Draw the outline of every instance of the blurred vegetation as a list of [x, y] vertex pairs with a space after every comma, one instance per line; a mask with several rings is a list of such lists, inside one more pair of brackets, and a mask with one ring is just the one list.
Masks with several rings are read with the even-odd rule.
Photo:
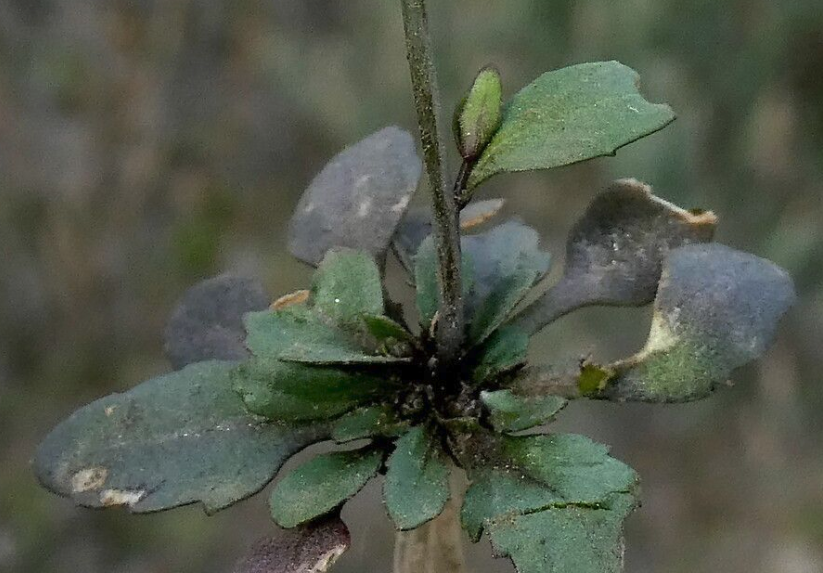
[[[188, 284], [222, 270], [235, 270], [265, 277], [274, 295], [304, 286], [309, 271], [287, 257], [283, 243], [287, 218], [310, 177], [340, 148], [389, 123], [415, 129], [397, 5], [379, 0], [108, 0], [0, 0], [0, 532], [0, 571], [164, 572], [224, 572], [250, 542], [272, 529], [260, 497], [209, 519], [196, 507], [148, 517], [78, 509], [36, 487], [27, 461], [47, 430], [78, 406], [166, 369], [161, 340], [165, 317]], [[802, 298], [765, 361], [736, 375], [737, 386], [706, 403], [674, 407], [575, 404], [558, 424], [614, 445], [614, 454], [641, 471], [646, 506], [630, 520], [627, 571], [791, 573], [823, 572], [823, 383], [823, 282], [823, 7], [820, 0], [696, 0], [686, 3], [669, 0], [514, 0], [492, 3], [434, 0], [432, 6], [444, 98], [452, 104], [484, 63], [499, 66], [509, 95], [547, 69], [587, 60], [617, 59], [639, 70], [649, 99], [671, 103], [680, 116], [674, 126], [609, 158], [549, 173], [499, 177], [482, 194], [509, 198], [508, 210], [539, 228], [561, 259], [564, 234], [595, 191], [617, 176], [634, 176], [654, 184], [656, 193], [682, 205], [714, 209], [721, 217], [720, 240], [775, 260], [794, 275]], [[617, 357], [640, 346], [647, 330], [647, 311], [594, 309], [564, 319], [539, 338], [538, 358]], [[373, 486], [359, 496], [348, 514], [355, 546], [340, 563], [340, 572], [388, 571], [392, 535]], [[511, 571], [508, 563], [492, 561], [487, 544], [471, 549], [477, 572]]]

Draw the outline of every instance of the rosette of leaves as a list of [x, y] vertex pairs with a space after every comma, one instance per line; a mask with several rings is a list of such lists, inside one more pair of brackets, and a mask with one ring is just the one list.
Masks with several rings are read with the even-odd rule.
[[[223, 275], [194, 286], [183, 298], [166, 329], [166, 349], [176, 370], [81, 408], [53, 430], [36, 453], [35, 470], [43, 486], [88, 507], [124, 506], [138, 514], [198, 503], [212, 513], [262, 491], [289, 457], [313, 443], [328, 442], [328, 452], [315, 455], [279, 479], [268, 498], [274, 522], [292, 532], [260, 542], [237, 570], [243, 572], [325, 571], [348, 546], [348, 531], [339, 519], [340, 508], [372, 478], [384, 474], [384, 505], [399, 531], [413, 530], [439, 516], [450, 497], [449, 473], [461, 467], [471, 479], [461, 512], [462, 525], [473, 541], [487, 532], [498, 555], [510, 557], [520, 573], [602, 573], [622, 570], [622, 524], [638, 503], [638, 475], [587, 437], [552, 433], [547, 427], [571, 399], [676, 402], [704, 399], [730, 379], [734, 370], [762, 354], [795, 294], [788, 275], [772, 263], [712, 242], [717, 218], [709, 212], [683, 210], [655, 196], [649, 187], [634, 180], [617, 181], [595, 197], [568, 237], [565, 270], [558, 281], [524, 309], [522, 302], [547, 274], [551, 260], [535, 231], [515, 218], [485, 229], [503, 205], [501, 199], [470, 203], [472, 189], [497, 173], [556, 167], [604, 155], [667, 125], [674, 117], [669, 107], [648, 103], [637, 91], [634, 71], [612, 62], [576, 66], [545, 74], [496, 111], [482, 107], [500, 105], [499, 84], [488, 69], [458, 109], [459, 145], [471, 146], [459, 178], [466, 206], [461, 215], [462, 283], [466, 325], [458, 365], [445, 372], [437, 364], [435, 345], [441, 288], [429, 213], [407, 209], [423, 171], [411, 135], [397, 128], [384, 129], [342, 152], [312, 182], [296, 209], [288, 240], [293, 254], [317, 268], [309, 288], [272, 301], [258, 281]], [[582, 363], [570, 372], [526, 362], [530, 337], [560, 317], [584, 305], [655, 305], [649, 341], [637, 354], [612, 364]], [[392, 250], [405, 266], [416, 291], [416, 310], [405, 312], [386, 296], [383, 265]]]

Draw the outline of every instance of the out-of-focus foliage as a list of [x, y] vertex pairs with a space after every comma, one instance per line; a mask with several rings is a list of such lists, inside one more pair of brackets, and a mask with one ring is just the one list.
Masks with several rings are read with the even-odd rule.
[[[0, 183], [0, 437], [0, 571], [224, 571], [255, 535], [269, 526], [265, 507], [243, 506], [207, 521], [197, 510], [130, 521], [122, 514], [83, 512], [38, 490], [27, 463], [37, 441], [69, 409], [163, 371], [161, 328], [174, 303], [195, 279], [228, 270], [264, 275], [269, 292], [289, 292], [308, 283], [309, 271], [288, 260], [284, 248], [287, 219], [308, 179], [339, 149], [386, 124], [414, 125], [397, 8], [392, 2], [306, 0], [219, 2], [214, 0], [125, 3], [0, 0]], [[815, 572], [823, 565], [822, 457], [819, 449], [823, 320], [823, 160], [820, 154], [823, 125], [823, 14], [818, 0], [731, 2], [517, 0], [499, 5], [462, 1], [432, 3], [445, 97], [455, 103], [475, 69], [494, 61], [511, 90], [525, 85], [541, 71], [580, 61], [616, 58], [641, 71], [649, 100], [670, 102], [680, 118], [673, 126], [613, 158], [551, 174], [501, 176], [489, 184], [494, 197], [505, 193], [511, 207], [560, 247], [574, 215], [583, 211], [591, 188], [629, 173], [651, 182], [667, 200], [712, 208], [723, 220], [719, 240], [777, 261], [795, 277], [801, 298], [777, 346], [741, 387], [710, 403], [656, 411], [634, 405], [621, 412], [600, 404], [570, 406], [564, 425], [607, 442], [645, 477], [645, 510], [629, 520], [628, 571]], [[563, 321], [543, 336], [535, 353], [562, 356], [606, 335], [614, 344], [591, 348], [597, 358], [609, 359], [641, 347], [645, 331], [626, 332], [627, 311], [596, 312]], [[391, 527], [354, 500], [349, 525], [367, 533], [339, 563], [340, 571], [387, 570]], [[475, 562], [479, 571], [506, 570], [488, 563], [488, 548], [478, 547]]]

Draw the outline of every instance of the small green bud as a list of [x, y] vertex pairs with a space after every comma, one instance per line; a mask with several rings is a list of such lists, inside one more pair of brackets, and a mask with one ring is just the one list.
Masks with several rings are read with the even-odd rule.
[[477, 159], [500, 127], [502, 119], [502, 84], [499, 72], [494, 68], [487, 66], [479, 72], [466, 96], [462, 99], [455, 112], [454, 123], [455, 136], [461, 156], [467, 161], [472, 161]]

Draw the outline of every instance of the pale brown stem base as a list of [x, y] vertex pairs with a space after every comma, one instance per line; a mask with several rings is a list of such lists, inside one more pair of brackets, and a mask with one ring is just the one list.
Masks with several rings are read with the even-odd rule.
[[460, 523], [460, 511], [467, 483], [465, 472], [453, 467], [451, 475], [451, 498], [443, 512], [437, 518], [415, 530], [397, 533], [396, 538], [393, 573], [467, 573], [463, 547], [463, 534]]

